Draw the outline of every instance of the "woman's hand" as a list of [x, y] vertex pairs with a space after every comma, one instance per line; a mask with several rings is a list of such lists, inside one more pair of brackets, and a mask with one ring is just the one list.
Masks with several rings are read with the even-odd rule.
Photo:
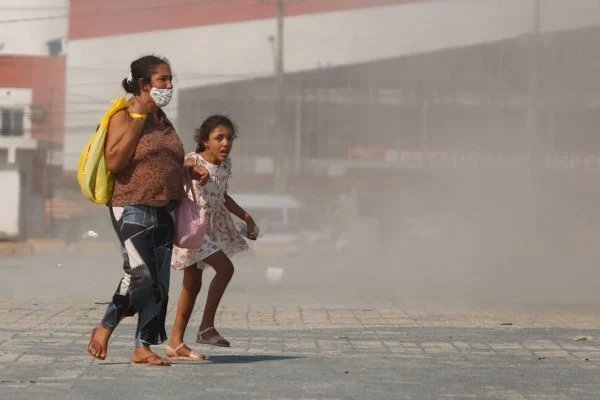
[[245, 218], [244, 217], [247, 227], [247, 233], [246, 235], [248, 239], [252, 240], [256, 240], [258, 236], [259, 230], [256, 224], [253, 219], [250, 215], [246, 213]]
[[207, 169], [202, 166], [192, 166], [188, 167], [190, 168], [189, 172], [191, 176], [192, 180], [198, 180], [200, 185], [205, 185], [208, 181], [210, 177], [210, 174]]
[[147, 114], [150, 112], [145, 104], [136, 96], [137, 97], [132, 97], [129, 101], [130, 107], [128, 108], [128, 112], [131, 113], [142, 114]]

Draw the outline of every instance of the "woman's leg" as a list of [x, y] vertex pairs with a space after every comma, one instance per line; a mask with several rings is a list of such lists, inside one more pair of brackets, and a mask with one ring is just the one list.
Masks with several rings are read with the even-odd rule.
[[119, 282], [116, 293], [113, 297], [113, 301], [107, 308], [99, 326], [92, 331], [92, 336], [88, 348], [88, 353], [94, 357], [102, 360], [106, 358], [108, 343], [110, 336], [120, 321], [126, 314], [121, 312], [122, 308], [115, 300], [115, 296], [119, 293], [124, 292], [123, 287], [126, 283], [131, 281], [129, 260], [123, 239], [121, 233], [123, 222], [124, 207], [110, 207], [109, 212], [113, 227], [121, 244], [121, 250], [124, 260], [123, 264], [124, 276]]
[[[154, 218], [151, 234], [146, 237], [139, 249], [139, 254], [147, 268], [151, 281], [150, 297], [138, 310], [138, 323], [136, 332], [135, 343], [136, 348], [133, 354], [134, 361], [154, 365], [170, 365], [169, 361], [162, 358], [150, 350], [150, 346], [160, 344], [167, 339], [165, 326], [170, 278], [170, 269], [174, 231], [174, 221], [172, 212], [174, 207], [171, 203], [168, 207], [150, 208], [153, 213], [147, 213], [144, 220]], [[139, 296], [144, 299], [144, 294]]]
[[105, 353], [108, 336], [103, 343], [104, 331], [112, 331], [124, 317], [138, 314], [138, 325], [135, 337], [134, 361], [157, 365], [169, 365], [168, 361], [161, 358], [150, 350], [150, 345], [159, 344], [167, 338], [164, 326], [167, 307], [171, 252], [173, 232], [173, 220], [167, 208], [155, 208], [143, 206], [127, 206], [111, 208], [111, 216], [123, 249], [125, 275], [121, 280], [111, 303], [107, 308], [105, 315], [90, 344], [92, 348], [91, 355], [99, 347], [103, 347]]
[[[175, 319], [173, 326], [172, 333], [169, 339], [168, 345], [173, 349], [177, 349], [184, 341], [184, 334], [192, 314], [193, 309], [202, 284], [202, 270], [198, 269], [196, 264], [187, 267], [184, 271], [182, 289], [179, 297]], [[191, 352], [190, 348], [185, 345], [176, 351], [176, 356], [189, 357]]]
[[[210, 285], [202, 320], [199, 329], [198, 339], [207, 340], [219, 334], [214, 327], [214, 322], [217, 309], [224, 293], [234, 273], [234, 267], [230, 259], [221, 251], [211, 255], [202, 261], [210, 265], [214, 269], [216, 273]], [[225, 340], [220, 340], [218, 344], [227, 346], [230, 344]], [[200, 333], [211, 327], [213, 328], [203, 333]]]
[[107, 352], [108, 342], [113, 330], [104, 327], [101, 325], [94, 329], [93, 328], [91, 339], [88, 346], [88, 353], [92, 356], [99, 359], [103, 360], [106, 358]]

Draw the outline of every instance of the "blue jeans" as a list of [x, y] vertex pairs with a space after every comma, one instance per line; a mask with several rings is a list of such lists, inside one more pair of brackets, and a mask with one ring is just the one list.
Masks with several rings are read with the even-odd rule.
[[165, 326], [170, 276], [170, 266], [174, 232], [174, 215], [176, 204], [174, 200], [165, 207], [153, 207], [138, 205], [110, 208], [110, 214], [113, 225], [121, 244], [124, 274], [101, 322], [102, 326], [114, 330], [120, 321], [125, 317], [138, 314], [138, 322], [135, 335], [135, 346], [154, 345], [164, 342], [167, 338]]

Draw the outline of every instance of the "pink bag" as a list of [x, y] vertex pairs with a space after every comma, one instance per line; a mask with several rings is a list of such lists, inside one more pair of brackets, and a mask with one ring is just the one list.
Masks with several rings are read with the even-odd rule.
[[[181, 248], [194, 249], [198, 249], [202, 246], [208, 226], [208, 220], [204, 208], [197, 204], [195, 193], [192, 186], [190, 179], [186, 189], [186, 196], [180, 200], [176, 210], [175, 227], [175, 237], [174, 244]], [[187, 195], [191, 189], [193, 201]]]

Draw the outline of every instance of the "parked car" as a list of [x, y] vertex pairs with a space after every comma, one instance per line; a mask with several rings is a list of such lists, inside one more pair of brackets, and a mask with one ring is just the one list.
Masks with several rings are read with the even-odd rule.
[[[260, 229], [259, 238], [256, 242], [252, 242], [251, 246], [255, 254], [259, 256], [275, 256], [279, 255], [290, 256], [297, 254], [299, 244], [302, 240], [302, 233], [297, 224], [298, 210], [302, 209], [304, 205], [293, 196], [274, 194], [231, 194], [237, 203], [252, 215]], [[238, 221], [242, 230], [243, 221]]]
[[[290, 195], [272, 194], [256, 194], [243, 193], [231, 195], [234, 200], [253, 216], [260, 230], [258, 240], [249, 242], [257, 267], [264, 269], [268, 280], [270, 271], [277, 270], [279, 275], [283, 275], [297, 264], [302, 264], [300, 255], [304, 256], [313, 253], [315, 248], [325, 242], [330, 236], [315, 220], [309, 216], [311, 211], [301, 202], [296, 198]], [[244, 224], [241, 220], [235, 219], [241, 232], [244, 228]]]

